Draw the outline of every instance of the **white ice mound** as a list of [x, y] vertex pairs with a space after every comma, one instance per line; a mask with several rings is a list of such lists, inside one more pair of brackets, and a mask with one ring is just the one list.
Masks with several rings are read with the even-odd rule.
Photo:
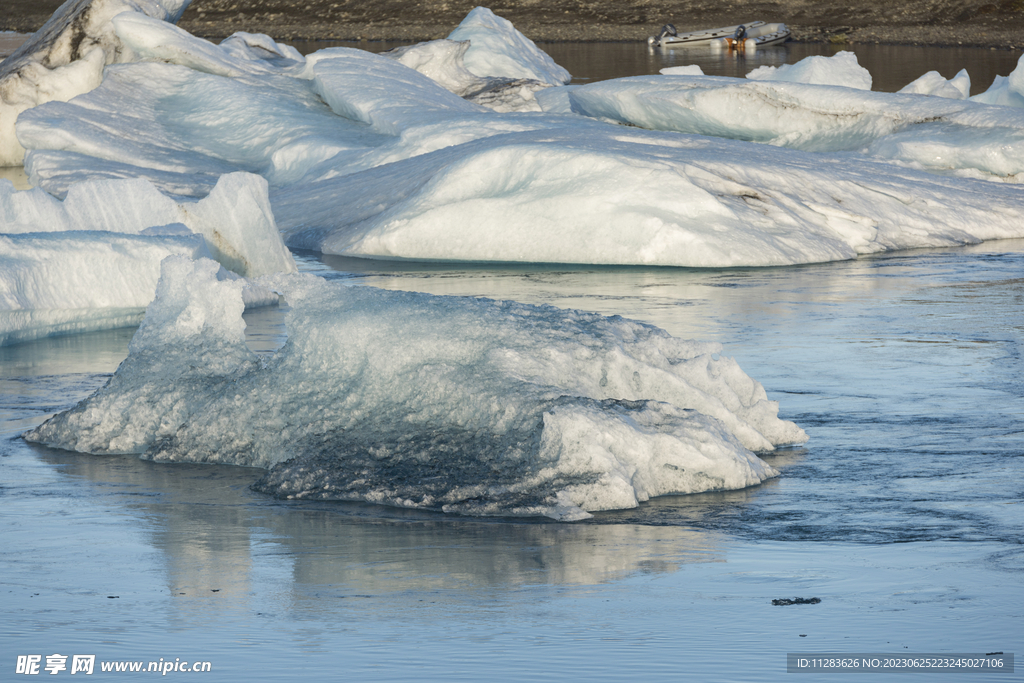
[[148, 61], [182, 65], [201, 72], [224, 76], [259, 75], [274, 72], [298, 73], [305, 67], [305, 58], [293, 47], [277, 43], [267, 35], [240, 32], [234, 34], [218, 45], [197, 37], [171, 24], [137, 13], [124, 13], [111, 20], [114, 30], [123, 43], [135, 53], [135, 61]]
[[567, 93], [574, 113], [651, 129], [747, 140], [815, 152], [860, 151], [874, 156], [943, 173], [964, 171], [1010, 177], [1024, 172], [1024, 116], [1020, 112], [974, 102], [793, 83], [751, 81], [724, 77], [644, 76], [605, 81], [577, 87]]
[[1006, 77], [996, 76], [991, 86], [985, 92], [970, 98], [976, 102], [1020, 108], [1024, 108], [1024, 55], [1021, 56], [1015, 69]]
[[65, 101], [95, 88], [101, 82], [104, 65], [133, 60], [133, 51], [123, 44], [113, 29], [112, 18], [124, 12], [176, 23], [191, 0], [67, 0], [36, 34], [5, 60], [0, 61], [0, 166], [21, 165], [24, 151], [15, 136], [14, 125], [18, 114], [41, 103], [52, 101]]
[[947, 80], [937, 71], [929, 71], [897, 92], [909, 94], [917, 94], [963, 100], [968, 98], [970, 94], [971, 81], [967, 69], [963, 69], [952, 78]]
[[854, 52], [842, 51], [830, 57], [816, 56], [807, 57], [794, 64], [787, 64], [777, 67], [764, 65], [747, 73], [747, 79], [765, 81], [780, 81], [818, 85], [839, 86], [864, 90], [871, 90], [872, 78], [868, 70], [860, 66]]
[[518, 31], [509, 21], [497, 16], [488, 8], [478, 7], [469, 13], [456, 29], [447, 38], [451, 41], [470, 41], [470, 46], [463, 58], [465, 66], [472, 73], [480, 77], [504, 77], [514, 79], [530, 79], [553, 85], [562, 85], [568, 83], [572, 77], [567, 70], [555, 63], [551, 57], [537, 47], [535, 43]]
[[296, 271], [294, 260], [280, 237], [269, 201], [267, 183], [262, 177], [245, 173], [233, 173], [222, 176], [207, 198], [197, 201], [175, 201], [160, 192], [147, 180], [95, 180], [72, 186], [63, 202], [37, 189], [16, 192], [9, 181], [0, 180], [0, 234], [78, 231], [102, 231], [112, 233], [140, 234], [152, 228], [177, 223], [204, 238], [210, 253], [229, 270], [247, 277]]
[[229, 463], [273, 468], [257, 487], [283, 497], [350, 499], [474, 514], [537, 515], [576, 520], [595, 510], [632, 507], [651, 496], [751, 486], [777, 473], [749, 451], [806, 440], [802, 429], [777, 418], [777, 404], [715, 344], [681, 341], [654, 327], [618, 318], [484, 299], [444, 297], [346, 286], [309, 276], [279, 276], [268, 282], [289, 300], [288, 341], [273, 357], [259, 358], [245, 347], [239, 283], [216, 280], [216, 263], [175, 258], [166, 260], [156, 297], [130, 346], [130, 354], [103, 390], [25, 436], [31, 441], [91, 453], [135, 453], [157, 460]]
[[[23, 113], [16, 125], [20, 139], [31, 151], [25, 161], [34, 182], [53, 194], [61, 194], [70, 184], [86, 177], [145, 177], [167, 191], [192, 196], [205, 196], [221, 174], [241, 170], [262, 174], [272, 182], [294, 181], [309, 165], [345, 151], [380, 143], [367, 125], [339, 117], [316, 95], [310, 81], [275, 73], [245, 74], [235, 77], [223, 77], [177, 65], [143, 63], [108, 67], [102, 84], [95, 90], [66, 103], [51, 102]], [[377, 58], [397, 68], [414, 73], [384, 58]]]
[[469, 41], [455, 41], [442, 39], [396, 48], [382, 54], [430, 78], [449, 91], [461, 97], [478, 91], [486, 87], [487, 80], [470, 72], [464, 65], [464, 56], [470, 45]]
[[199, 235], [118, 235], [100, 232], [51, 232], [0, 235], [0, 346], [65, 333], [91, 331], [138, 325], [155, 292], [162, 260], [174, 254], [196, 259], [210, 254]]
[[461, 114], [480, 114], [483, 109], [466, 101], [442, 87], [432, 79], [394, 60], [353, 48], [333, 48], [317, 52], [311, 57], [313, 82], [316, 91], [337, 115], [368, 124], [378, 133], [396, 136], [408, 127], [426, 124]]
[[687, 65], [672, 67], [668, 67], [660, 69], [659, 73], [666, 75], [674, 75], [697, 76], [705, 75], [702, 69], [699, 65], [693, 64], [695, 65]]
[[549, 83], [523, 78], [517, 79], [498, 77], [478, 77], [465, 68], [463, 58], [470, 45], [470, 41], [454, 41], [442, 39], [394, 49], [383, 54], [427, 76], [449, 91], [474, 103], [499, 112], [526, 111], [542, 111], [535, 96], [538, 91], [553, 87]]
[[1024, 236], [1024, 198], [1021, 187], [975, 180], [947, 178], [861, 159], [817, 156], [774, 147], [696, 136], [683, 136], [592, 124], [582, 130], [572, 127], [495, 135], [368, 170], [283, 190], [273, 196], [275, 214], [289, 246], [343, 255], [387, 259], [659, 265], [698, 267], [766, 266], [838, 260], [893, 249], [973, 243], [985, 239]]

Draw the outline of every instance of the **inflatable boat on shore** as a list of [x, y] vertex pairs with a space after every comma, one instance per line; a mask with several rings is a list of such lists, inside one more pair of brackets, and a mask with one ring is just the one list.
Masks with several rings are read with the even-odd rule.
[[747, 24], [683, 33], [677, 33], [675, 27], [670, 24], [665, 25], [659, 34], [648, 38], [648, 44], [655, 47], [675, 48], [682, 47], [713, 47], [742, 49], [763, 47], [782, 43], [790, 38], [791, 32], [784, 23], [770, 23], [762, 21], [755, 21]]

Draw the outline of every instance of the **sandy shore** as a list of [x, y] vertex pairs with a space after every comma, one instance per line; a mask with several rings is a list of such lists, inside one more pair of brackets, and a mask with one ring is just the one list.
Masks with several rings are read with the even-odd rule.
[[[506, 0], [490, 7], [535, 41], [641, 41], [669, 21], [682, 31], [760, 20], [783, 21], [792, 28], [794, 40], [804, 42], [910, 44], [954, 46], [958, 45], [1014, 49], [1024, 48], [1024, 0], [852, 0], [736, 0], [672, 0], [656, 3], [651, 0]], [[283, 40], [389, 40], [418, 41], [445, 37], [479, 1], [453, 0], [425, 3], [414, 0], [379, 0], [371, 4], [362, 0], [193, 0], [179, 25], [191, 33], [208, 38], [223, 38], [236, 31], [265, 33]], [[62, 2], [58, 0], [5, 0], [0, 29], [34, 33]]]

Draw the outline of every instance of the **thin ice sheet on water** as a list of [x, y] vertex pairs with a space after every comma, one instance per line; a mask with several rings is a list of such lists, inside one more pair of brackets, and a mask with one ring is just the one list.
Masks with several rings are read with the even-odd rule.
[[262, 283], [282, 291], [290, 305], [287, 343], [271, 358], [259, 358], [245, 347], [240, 283], [217, 280], [214, 262], [167, 259], [156, 297], [131, 344], [128, 358], [99, 393], [26, 435], [29, 440], [91, 453], [136, 453], [156, 460], [228, 463], [272, 468], [258, 487], [285, 497], [350, 499], [476, 514], [540, 514], [575, 520], [594, 510], [629, 507], [654, 495], [751, 486], [776, 473], [750, 451], [805, 440], [803, 430], [777, 417], [778, 405], [715, 344], [681, 341], [654, 327], [626, 320], [541, 306], [351, 287], [310, 276], [278, 276]]

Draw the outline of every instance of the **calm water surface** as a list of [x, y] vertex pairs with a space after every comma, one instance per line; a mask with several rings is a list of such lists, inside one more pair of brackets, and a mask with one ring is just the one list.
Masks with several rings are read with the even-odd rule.
[[[909, 252], [839, 263], [770, 269], [693, 270], [666, 268], [465, 267], [393, 264], [299, 254], [301, 269], [360, 285], [551, 304], [641, 319], [682, 337], [719, 341], [811, 437], [809, 443], [765, 456], [783, 476], [745, 491], [659, 498], [633, 510], [601, 513], [584, 523], [464, 518], [354, 504], [275, 501], [247, 490], [259, 472], [245, 468], [159, 464], [128, 457], [96, 457], [29, 446], [16, 436], [101, 386], [124, 356], [133, 330], [77, 335], [0, 348], [0, 670], [12, 673], [16, 654], [96, 654], [99, 660], [207, 660], [215, 667], [211, 680], [328, 679], [368, 681], [763, 680], [787, 679], [786, 652], [1024, 652], [1024, 240]], [[892, 91], [931, 68], [949, 77], [965, 65], [982, 89], [984, 68], [1007, 75], [1016, 53], [856, 46], [861, 64], [888, 64]], [[651, 72], [695, 57], [689, 53], [651, 54], [644, 45], [543, 45], [581, 80]], [[247, 313], [251, 346], [269, 353], [283, 340], [280, 310]], [[756, 57], [797, 62], [806, 46], [791, 45]], [[817, 605], [772, 606], [781, 597], [820, 597]], [[1020, 674], [990, 673], [949, 680], [1020, 680]], [[751, 65], [724, 60], [719, 73], [741, 75]], [[838, 680], [905, 680], [907, 675], [853, 675]]]
[[[860, 65], [868, 69], [873, 79], [872, 90], [894, 93], [928, 71], [939, 71], [947, 80], [966, 67], [971, 77], [973, 95], [987, 90], [996, 75], [1008, 76], [1016, 66], [1021, 56], [1021, 50], [993, 50], [985, 48], [951, 48], [862, 44], [837, 46], [820, 43], [788, 43], [759, 50], [746, 56], [730, 52], [714, 51], [709, 48], [665, 49], [651, 48], [646, 43], [542, 43], [538, 46], [573, 75], [575, 84], [629, 76], [658, 74], [662, 68], [698, 64], [706, 75], [742, 77], [759, 66], [778, 66], [795, 63], [809, 56], [830, 56], [842, 50], [855, 52]], [[374, 52], [383, 52], [409, 43], [378, 41], [307, 41], [291, 43], [303, 53], [308, 54], [324, 47], [355, 47]]]
[[[745, 491], [657, 499], [635, 510], [601, 513], [585, 524], [471, 519], [354, 504], [280, 502], [247, 490], [258, 473], [244, 468], [157, 464], [126, 457], [95, 457], [31, 447], [13, 436], [101, 385], [125, 353], [131, 330], [52, 339], [0, 349], [0, 424], [8, 436], [0, 446], [0, 589], [4, 594], [0, 649], [6, 653], [92, 653], [103, 659], [204, 659], [225, 676], [269, 681], [301, 672], [319, 678], [343, 672], [353, 680], [620, 680], [624, 678], [759, 681], [785, 678], [785, 652], [1013, 652], [1024, 632], [1024, 240], [789, 268], [703, 271], [676, 269], [409, 266], [300, 255], [302, 269], [360, 284], [454, 295], [506, 298], [619, 314], [655, 323], [680, 336], [720, 341], [812, 437], [806, 445], [766, 456], [783, 476]], [[281, 312], [266, 310], [248, 316], [253, 347], [269, 351], [281, 342]], [[778, 597], [820, 597], [818, 605], [775, 607], [769, 602]], [[1017, 680], [1004, 674], [977, 675], [969, 680]]]

